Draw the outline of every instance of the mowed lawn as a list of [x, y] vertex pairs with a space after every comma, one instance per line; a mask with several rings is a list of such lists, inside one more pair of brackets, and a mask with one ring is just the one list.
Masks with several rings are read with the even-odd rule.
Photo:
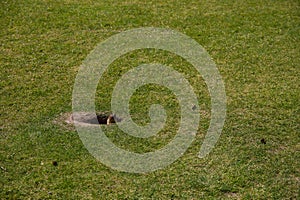
[[[300, 177], [300, 126], [300, 3], [296, 0], [226, 0], [222, 1], [208, 0], [123, 1], [35, 0], [0, 0], [0, 66], [1, 70], [0, 157], [0, 199], [299, 199]], [[137, 174], [115, 171], [98, 161], [87, 151], [73, 126], [64, 124], [64, 117], [72, 111], [72, 90], [76, 75], [83, 60], [98, 44], [113, 35], [129, 29], [141, 27], [157, 27], [173, 29], [188, 35], [204, 47], [214, 60], [225, 84], [227, 99], [227, 116], [223, 132], [213, 151], [202, 160], [197, 157], [210, 121], [210, 97], [204, 82], [189, 63], [174, 54], [158, 50], [148, 49], [131, 52], [116, 60], [105, 73], [98, 86], [96, 98], [96, 107], [101, 111], [110, 111], [110, 98], [115, 84], [120, 77], [130, 69], [144, 63], [160, 63], [170, 66], [181, 73], [189, 80], [195, 91], [200, 103], [201, 119], [196, 139], [184, 155], [168, 167], [151, 173]], [[119, 147], [140, 153], [153, 151], [162, 147], [172, 140], [178, 127], [178, 103], [170, 91], [156, 85], [148, 85], [136, 91], [130, 101], [132, 116], [137, 123], [144, 125], [149, 122], [148, 109], [151, 104], [158, 103], [165, 106], [168, 116], [168, 120], [164, 128], [157, 136], [146, 139], [138, 139], [121, 132], [115, 125], [103, 127], [108, 137]]]

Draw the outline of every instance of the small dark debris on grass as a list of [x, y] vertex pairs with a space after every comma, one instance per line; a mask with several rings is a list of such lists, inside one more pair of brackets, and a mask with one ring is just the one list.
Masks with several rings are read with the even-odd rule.
[[196, 105], [193, 105], [192, 110], [195, 111], [197, 107]]
[[263, 138], [262, 137], [261, 142], [262, 144], [266, 144], [266, 140]]
[[58, 162], [56, 161], [52, 161], [52, 165], [54, 166], [58, 166]]

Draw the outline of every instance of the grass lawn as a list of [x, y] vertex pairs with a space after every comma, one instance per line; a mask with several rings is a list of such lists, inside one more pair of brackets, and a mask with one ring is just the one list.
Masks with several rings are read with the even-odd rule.
[[[299, 199], [300, 177], [300, 4], [298, 0], [232, 0], [216, 1], [212, 0], [148, 1], [126, 0], [122, 1], [36, 0], [0, 0], [0, 49], [1, 87], [0, 140], [0, 199]], [[216, 63], [225, 84], [227, 99], [227, 117], [221, 137], [212, 152], [201, 160], [197, 156], [210, 121], [210, 96], [203, 80], [186, 60], [168, 52], [150, 49], [131, 52], [117, 59], [105, 73], [98, 86], [96, 98], [96, 107], [104, 111], [110, 111], [110, 99], [114, 86], [119, 78], [130, 69], [143, 63], [157, 62], [170, 66], [184, 75], [193, 87], [200, 102], [201, 120], [196, 139], [182, 157], [166, 168], [148, 174], [135, 174], [116, 171], [98, 161], [87, 151], [74, 128], [62, 122], [63, 116], [72, 111], [72, 90], [76, 75], [82, 62], [97, 44], [117, 33], [137, 27], [158, 27], [174, 29], [187, 35], [194, 39], [206, 49]], [[154, 103], [159, 103], [165, 107], [168, 115], [166, 126], [157, 136], [146, 139], [138, 139], [121, 132], [115, 125], [104, 127], [107, 136], [118, 146], [128, 150], [140, 153], [153, 151], [166, 145], [176, 134], [179, 118], [178, 103], [170, 91], [156, 85], [148, 85], [137, 90], [130, 100], [132, 116], [138, 124], [145, 124], [150, 121], [147, 115], [149, 106]]]

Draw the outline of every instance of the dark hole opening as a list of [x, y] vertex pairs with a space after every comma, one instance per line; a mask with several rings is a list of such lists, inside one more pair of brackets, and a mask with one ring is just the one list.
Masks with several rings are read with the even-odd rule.
[[[81, 123], [92, 124], [104, 124], [108, 125], [113, 123], [120, 122], [121, 120], [120, 118], [113, 114], [101, 113], [97, 113], [95, 119], [95, 114], [89, 113], [79, 113], [81, 114], [76, 114], [76, 121]], [[72, 116], [72, 120], [74, 120], [74, 116]]]
[[116, 123], [115, 118], [115, 116], [111, 114], [97, 114], [97, 119], [99, 124], [105, 124]]

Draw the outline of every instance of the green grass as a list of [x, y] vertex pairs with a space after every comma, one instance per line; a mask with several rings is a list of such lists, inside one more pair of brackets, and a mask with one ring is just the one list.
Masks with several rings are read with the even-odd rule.
[[[0, 47], [1, 87], [0, 180], [0, 199], [262, 199], [299, 199], [300, 177], [300, 122], [299, 117], [300, 79], [300, 3], [296, 0], [186, 1], [89, 1], [67, 0], [63, 1], [43, 0], [6, 1], [2, 0], [0, 4]], [[117, 33], [133, 28], [150, 26], [174, 29], [191, 37], [200, 43], [209, 53], [216, 63], [225, 83], [227, 98], [227, 117], [221, 138], [211, 153], [203, 159], [198, 159], [197, 154], [208, 127], [210, 112], [210, 99], [203, 80], [195, 72], [188, 63], [179, 57], [167, 52], [154, 50], [141, 50], [127, 54], [115, 61], [99, 83], [96, 107], [109, 111], [111, 90], [116, 82], [126, 71], [139, 64], [153, 62], [166, 64], [181, 72], [188, 79], [195, 89], [201, 104], [202, 114], [201, 124], [195, 141], [185, 154], [173, 164], [164, 169], [146, 174], [133, 174], [115, 171], [105, 166], [91, 156], [83, 145], [76, 131], [72, 128], [55, 123], [62, 113], [71, 112], [72, 92], [75, 77], [80, 65], [87, 55], [100, 42]], [[131, 100], [132, 114], [137, 123], [144, 124], [148, 122], [147, 109], [152, 103], [161, 102], [166, 108], [169, 117], [165, 128], [154, 138], [142, 140], [121, 133], [116, 126], [105, 127], [106, 133], [118, 146], [132, 151], [143, 152], [152, 151], [165, 145], [174, 136], [178, 123], [178, 103], [168, 90], [153, 85], [149, 85], [137, 91]], [[59, 166], [53, 166], [52, 161], [57, 161]], [[260, 142], [264, 137], [266, 144]]]

